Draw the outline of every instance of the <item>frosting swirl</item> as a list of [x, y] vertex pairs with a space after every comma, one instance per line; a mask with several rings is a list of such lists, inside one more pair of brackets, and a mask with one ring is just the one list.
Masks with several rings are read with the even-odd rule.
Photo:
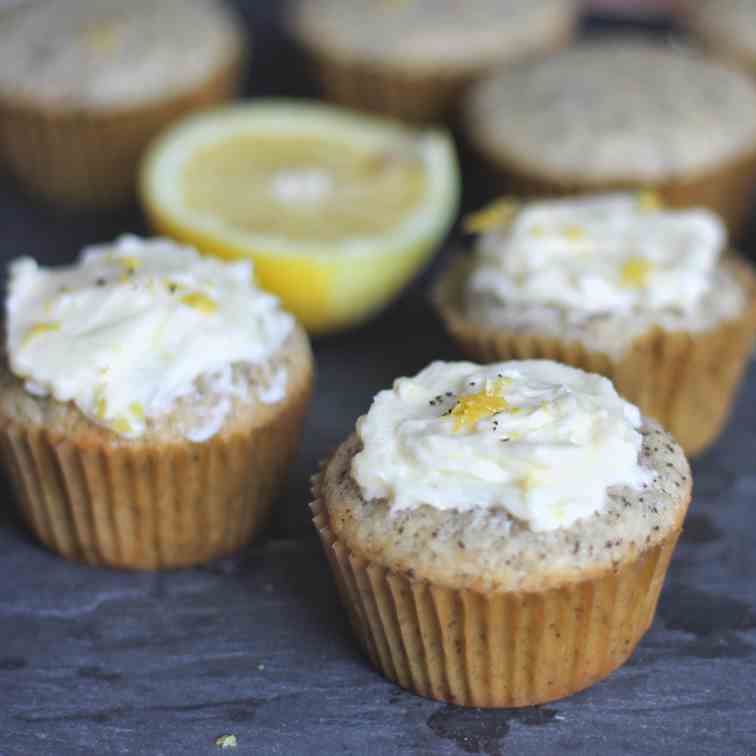
[[504, 302], [553, 305], [588, 313], [671, 309], [686, 312], [693, 310], [713, 285], [717, 264], [726, 242], [726, 230], [718, 217], [707, 210], [664, 210], [655, 206], [652, 195], [617, 195], [531, 203], [521, 210], [508, 228], [485, 234], [478, 242], [479, 263], [468, 281], [471, 293], [489, 293]]
[[504, 510], [536, 531], [562, 528], [605, 507], [608, 487], [622, 485], [638, 488], [651, 474], [639, 465], [641, 415], [637, 408], [620, 398], [608, 379], [551, 361], [509, 361], [483, 367], [467, 362], [435, 362], [414, 377], [397, 379], [392, 389], [378, 393], [368, 413], [356, 423], [362, 449], [352, 460], [352, 474], [366, 500], [385, 499], [393, 512], [427, 505], [442, 510]]
[[[200, 389], [220, 397], [200, 426], [185, 429], [184, 436], [200, 442], [218, 431], [231, 408], [230, 398], [247, 388], [234, 383], [234, 363], [264, 364], [282, 344], [294, 326], [293, 317], [281, 310], [276, 298], [254, 287], [251, 262], [226, 263], [201, 256], [194, 250], [163, 239], [145, 240], [126, 235], [115, 242], [85, 249], [76, 265], [53, 269], [41, 267], [31, 258], [19, 258], [11, 264], [6, 311], [7, 352], [11, 370], [26, 381], [27, 391], [63, 402], [72, 401], [87, 417], [128, 438], [142, 436], [148, 420], [170, 412], [178, 398], [190, 396]], [[278, 371], [258, 393], [257, 400], [274, 404], [285, 396], [286, 375]]]

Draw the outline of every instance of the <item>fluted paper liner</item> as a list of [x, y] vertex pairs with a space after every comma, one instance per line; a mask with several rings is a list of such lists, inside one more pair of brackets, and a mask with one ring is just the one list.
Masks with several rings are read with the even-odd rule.
[[637, 559], [593, 578], [538, 592], [517, 591], [482, 593], [467, 589], [453, 589], [411, 577], [355, 555], [331, 533], [324, 504], [318, 499], [311, 504], [314, 520], [354, 632], [375, 667], [390, 680], [422, 696], [459, 705], [490, 708], [527, 706], [564, 698], [603, 679], [626, 661], [653, 621], [660, 592], [680, 530], [672, 531], [662, 542], [642, 553]]
[[201, 85], [184, 94], [163, 99], [153, 104], [110, 110], [55, 110], [11, 98], [0, 100], [0, 119], [3, 142], [3, 160], [29, 191], [51, 201], [66, 205], [103, 206], [125, 201], [134, 194], [140, 157], [149, 142], [162, 128], [185, 114], [220, 103], [232, 97], [240, 86], [242, 61], [240, 57]]
[[180, 442], [153, 446], [124, 443], [119, 445], [72, 440], [42, 427], [26, 425], [4, 418], [1, 433], [3, 461], [13, 483], [24, 519], [41, 542], [64, 557], [95, 565], [139, 569], [177, 568], [199, 563], [233, 552], [251, 538], [265, 522], [298, 442], [310, 387], [289, 399], [272, 422], [242, 433], [221, 433], [202, 443]]
[[578, 342], [564, 342], [552, 337], [518, 333], [504, 328], [482, 327], [464, 317], [458, 306], [466, 262], [461, 260], [445, 273], [434, 295], [435, 302], [449, 332], [465, 353], [475, 360], [486, 362], [514, 359], [549, 359], [609, 377], [619, 393], [640, 408], [644, 415], [655, 418], [672, 434], [688, 455], [698, 454], [716, 440], [728, 418], [737, 388], [751, 353], [756, 325], [756, 286], [753, 275], [744, 264], [739, 267], [747, 295], [747, 304], [740, 317], [722, 322], [714, 328], [705, 331], [673, 332], [656, 326], [637, 339], [621, 356], [616, 358], [590, 349]]

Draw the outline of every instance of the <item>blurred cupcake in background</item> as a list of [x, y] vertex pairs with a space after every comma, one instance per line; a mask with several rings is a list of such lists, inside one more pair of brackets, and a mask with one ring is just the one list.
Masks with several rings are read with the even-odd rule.
[[435, 291], [435, 302], [452, 336], [467, 354], [479, 360], [548, 358], [608, 376], [619, 392], [665, 426], [689, 454], [698, 453], [715, 440], [725, 422], [751, 350], [756, 326], [756, 279], [750, 265], [728, 253], [724, 224], [709, 210], [670, 211], [660, 208], [653, 195], [618, 194], [528, 203], [520, 207], [503, 201], [469, 220], [470, 228], [482, 232], [471, 258], [457, 258]]
[[75, 205], [105, 205], [125, 200], [133, 193], [139, 156], [150, 139], [165, 125], [182, 114], [229, 98], [239, 88], [246, 45], [236, 17], [218, 0], [132, 0], [126, 3], [115, 0], [68, 0], [64, 2], [33, 3], [13, 12], [12, 23], [0, 24], [0, 112], [9, 166], [29, 191], [59, 203]]
[[741, 65], [750, 73], [756, 74], [756, 0], [688, 0], [685, 6], [685, 21], [688, 29], [694, 38], [713, 54]]
[[492, 168], [507, 192], [535, 196], [583, 193], [620, 189], [655, 189], [669, 206], [707, 206], [722, 215], [736, 234], [742, 228], [756, 174], [756, 86], [744, 74], [707, 59], [689, 48], [620, 37], [580, 45], [534, 64], [495, 74], [473, 87], [465, 106], [465, 127], [472, 144]]
[[326, 95], [339, 103], [417, 120], [436, 119], [447, 114], [466, 85], [490, 69], [561, 47], [571, 39], [577, 19], [577, 3], [572, 0], [477, 0], [473, 3], [456, 0], [299, 0], [292, 3], [289, 28], [312, 58]]

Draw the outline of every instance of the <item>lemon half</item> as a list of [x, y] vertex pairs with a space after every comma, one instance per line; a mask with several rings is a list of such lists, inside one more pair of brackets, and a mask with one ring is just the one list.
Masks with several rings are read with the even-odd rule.
[[206, 252], [231, 259], [252, 258], [259, 284], [280, 297], [283, 303], [313, 334], [333, 331], [363, 321], [391, 300], [428, 259], [446, 234], [456, 215], [459, 197], [458, 165], [452, 140], [445, 131], [412, 129], [399, 123], [307, 101], [265, 100], [225, 107], [188, 118], [160, 137], [150, 148], [142, 165], [140, 191], [145, 210], [157, 230]]

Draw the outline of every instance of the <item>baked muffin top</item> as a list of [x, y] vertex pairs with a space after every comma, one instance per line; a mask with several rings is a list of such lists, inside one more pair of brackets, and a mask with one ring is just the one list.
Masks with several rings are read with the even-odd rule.
[[756, 0], [693, 0], [688, 3], [690, 18], [693, 28], [703, 34], [707, 39], [716, 44], [722, 53], [738, 54], [751, 58], [756, 58]]
[[512, 361], [483, 367], [469, 363], [434, 363], [412, 379], [399, 379], [392, 390], [379, 393], [369, 413], [358, 422], [357, 431], [326, 464], [315, 489], [333, 535], [355, 554], [438, 584], [482, 590], [537, 590], [581, 579], [631, 560], [679, 528], [691, 494], [690, 470], [680, 447], [655, 422], [643, 419], [637, 409], [618, 397], [608, 379], [549, 361]]
[[[289, 379], [288, 368], [277, 359], [296, 326], [293, 317], [281, 309], [277, 299], [253, 286], [251, 262], [228, 263], [200, 256], [195, 250], [164, 240], [145, 240], [126, 236], [111, 244], [84, 249], [78, 264], [52, 269], [42, 268], [28, 257], [11, 263], [5, 318], [7, 363], [27, 394], [74, 405], [83, 416], [125, 438], [137, 438], [170, 415], [177, 431], [190, 441], [203, 441], [220, 430], [237, 402], [274, 405], [286, 399]], [[177, 407], [183, 407], [179, 417], [173, 416]]]
[[237, 59], [244, 45], [237, 21], [225, 5], [218, 0], [67, 0], [32, 4], [15, 13], [12, 24], [0, 27], [0, 95], [51, 108], [77, 107], [115, 109], [142, 105], [161, 98], [179, 95], [203, 83], [212, 75]]
[[[492, 223], [477, 240], [472, 259], [458, 265], [450, 280], [443, 281], [437, 295], [440, 306], [456, 308], [463, 316], [485, 328], [504, 328], [583, 343], [589, 348], [619, 357], [636, 339], [657, 325], [669, 331], [703, 331], [740, 316], [753, 301], [753, 287], [747, 266], [723, 255], [728, 240], [725, 226], [715, 214], [705, 209], [672, 210], [662, 208], [654, 193], [637, 194], [612, 194], [533, 202], [518, 206], [504, 199], [471, 218], [472, 223]], [[510, 215], [500, 224], [495, 217], [503, 213]]]
[[557, 181], [604, 182], [622, 181], [655, 182], [696, 175], [750, 155], [756, 151], [756, 87], [748, 76], [680, 45], [672, 46], [620, 37], [582, 44], [536, 63], [495, 74], [474, 87], [466, 103], [466, 118], [471, 137], [485, 149], [526, 172]]
[[576, 3], [571, 0], [451, 0], [298, 0], [292, 7], [292, 28], [308, 47], [357, 61], [373, 61], [390, 66], [408, 66], [439, 69], [478, 66], [487, 62], [515, 59], [530, 52], [559, 31], [568, 29], [576, 14]]

